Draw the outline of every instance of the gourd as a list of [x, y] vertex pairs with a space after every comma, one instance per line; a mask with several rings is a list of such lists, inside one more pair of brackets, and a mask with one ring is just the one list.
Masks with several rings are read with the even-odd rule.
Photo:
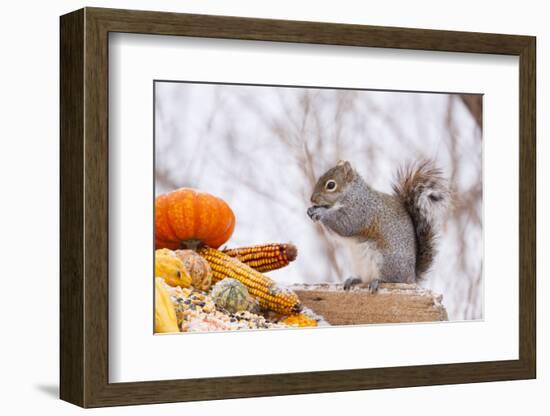
[[175, 308], [165, 287], [165, 281], [161, 278], [155, 278], [155, 332], [160, 333], [179, 332], [176, 315]]
[[192, 279], [181, 259], [176, 256], [175, 253], [167, 249], [155, 250], [155, 277], [162, 277], [168, 285], [172, 286], [189, 287], [192, 283]]
[[280, 287], [271, 279], [235, 258], [229, 256], [221, 251], [207, 247], [200, 247], [197, 252], [208, 261], [212, 270], [212, 276], [214, 283], [229, 277], [238, 280], [246, 286], [250, 295], [257, 299], [261, 307], [265, 309], [274, 311], [284, 315], [287, 315], [299, 313], [302, 307], [299, 299], [293, 291]]
[[212, 282], [212, 272], [209, 263], [202, 257], [193, 250], [175, 250], [175, 256], [181, 260], [192, 281], [192, 286], [199, 290], [206, 291], [210, 289]]
[[246, 286], [236, 279], [231, 278], [227, 278], [220, 281], [214, 285], [211, 292], [211, 296], [217, 306], [231, 313], [235, 313], [241, 311], [249, 311], [254, 307], [255, 303], [248, 293]]
[[191, 188], [181, 188], [174, 191], [158, 196], [155, 202], [155, 244], [157, 249], [164, 248], [175, 250], [183, 248], [196, 248], [200, 245], [205, 245], [217, 248], [227, 241], [232, 235], [235, 225], [235, 215], [227, 203], [221, 199], [205, 192], [201, 192]]

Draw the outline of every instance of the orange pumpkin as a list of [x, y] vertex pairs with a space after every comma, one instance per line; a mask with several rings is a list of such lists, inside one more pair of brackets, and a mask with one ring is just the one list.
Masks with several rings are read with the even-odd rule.
[[181, 188], [174, 191], [158, 196], [155, 202], [155, 241], [157, 249], [166, 248], [173, 250], [184, 248], [195, 248], [200, 244], [204, 244], [210, 247], [217, 248], [227, 241], [232, 235], [235, 224], [235, 217], [233, 212], [226, 202], [219, 198], [207, 193], [188, 188]]

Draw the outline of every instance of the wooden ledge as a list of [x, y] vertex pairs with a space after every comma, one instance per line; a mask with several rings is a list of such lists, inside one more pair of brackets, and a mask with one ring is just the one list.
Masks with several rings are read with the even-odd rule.
[[318, 284], [314, 285], [297, 285], [291, 286], [304, 305], [311, 309], [316, 313], [324, 317], [326, 321], [332, 325], [422, 322], [444, 321], [448, 320], [446, 309], [442, 304], [442, 296], [413, 284], [381, 284], [378, 293], [370, 294], [367, 290], [355, 288], [349, 291], [344, 291], [342, 284]]

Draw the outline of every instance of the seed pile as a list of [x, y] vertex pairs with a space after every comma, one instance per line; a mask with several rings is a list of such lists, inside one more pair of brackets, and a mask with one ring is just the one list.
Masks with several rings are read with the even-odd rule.
[[326, 324], [321, 318], [303, 306], [298, 297], [293, 291], [279, 285], [263, 273], [286, 266], [296, 259], [297, 249], [293, 244], [263, 244], [220, 251], [206, 246], [201, 246], [195, 250], [173, 250], [165, 248], [155, 250], [155, 332], [188, 332], [221, 331], [317, 326]]
[[[209, 294], [193, 288], [182, 288], [178, 286], [173, 287], [165, 284], [165, 288], [169, 294], [172, 301], [175, 307], [178, 326], [182, 332], [228, 331], [237, 330], [285, 328], [296, 326], [288, 322], [283, 324], [284, 316], [269, 314], [265, 316], [247, 311], [241, 311], [233, 313], [217, 306]], [[312, 319], [310, 326], [314, 326], [314, 322], [322, 323], [321, 319], [310, 314], [309, 318]], [[304, 311], [307, 315], [309, 311]]]

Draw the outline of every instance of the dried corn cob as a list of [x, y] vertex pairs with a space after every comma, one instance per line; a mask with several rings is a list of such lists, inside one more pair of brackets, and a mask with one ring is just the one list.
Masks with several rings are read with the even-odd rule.
[[213, 282], [219, 281], [227, 277], [237, 279], [247, 287], [250, 294], [256, 298], [262, 308], [275, 311], [284, 314], [291, 314], [298, 313], [301, 309], [300, 301], [295, 293], [287, 289], [278, 288], [274, 281], [235, 258], [231, 257], [224, 253], [218, 250], [206, 247], [198, 248], [198, 253], [208, 261], [211, 267], [213, 275]]
[[290, 326], [303, 327], [313, 327], [317, 326], [317, 321], [308, 316], [304, 314], [300, 314], [294, 315], [289, 316], [279, 322], [286, 324]]
[[258, 272], [263, 273], [283, 267], [294, 261], [297, 255], [297, 249], [295, 245], [291, 244], [279, 244], [275, 243], [228, 249], [222, 251], [229, 256], [236, 258]]

